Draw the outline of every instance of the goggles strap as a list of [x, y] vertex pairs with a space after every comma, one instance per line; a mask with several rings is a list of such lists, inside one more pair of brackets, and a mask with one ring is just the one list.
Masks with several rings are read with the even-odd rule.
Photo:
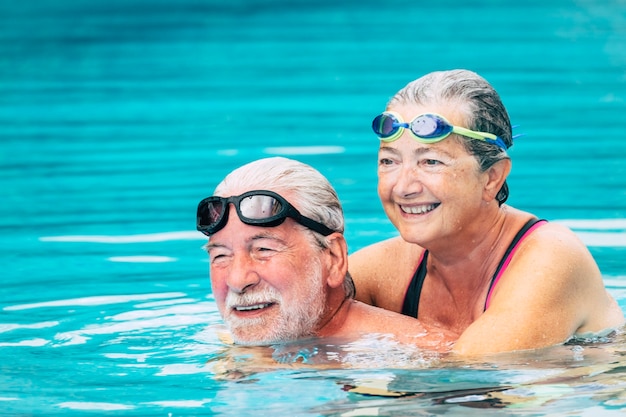
[[453, 126], [452, 132], [460, 135], [475, 139], [481, 140], [490, 139], [493, 141], [497, 140], [497, 136], [490, 133], [474, 131], [461, 127]]

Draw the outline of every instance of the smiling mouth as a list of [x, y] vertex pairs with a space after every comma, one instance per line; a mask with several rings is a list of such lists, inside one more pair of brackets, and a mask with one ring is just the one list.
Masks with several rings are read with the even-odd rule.
[[435, 204], [431, 204], [416, 206], [406, 206], [400, 205], [401, 210], [405, 213], [410, 214], [424, 214], [429, 212], [433, 210], [438, 207], [441, 203], [437, 203]]
[[265, 303], [261, 304], [257, 304], [246, 306], [237, 306], [233, 307], [233, 309], [240, 312], [251, 311], [259, 310], [267, 308], [273, 305], [275, 303]]

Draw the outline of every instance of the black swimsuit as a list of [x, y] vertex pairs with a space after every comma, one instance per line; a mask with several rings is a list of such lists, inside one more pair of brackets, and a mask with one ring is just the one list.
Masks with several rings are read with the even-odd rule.
[[[402, 314], [413, 317], [417, 317], [419, 305], [419, 300], [426, 275], [426, 267], [428, 255], [428, 251], [424, 251], [418, 265], [415, 273], [408, 287], [406, 292], [402, 310]], [[511, 254], [518, 244], [534, 225], [540, 222], [546, 221], [533, 218], [526, 223], [513, 239], [497, 268], [492, 278], [489, 288], [487, 300], [486, 299], [484, 310], [487, 310], [487, 302], [495, 284], [500, 275], [503, 271], [501, 271], [504, 265], [508, 263]]]

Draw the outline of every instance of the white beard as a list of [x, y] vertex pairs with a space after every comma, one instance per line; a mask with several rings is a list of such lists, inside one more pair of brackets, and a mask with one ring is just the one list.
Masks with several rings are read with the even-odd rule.
[[[282, 295], [272, 287], [268, 287], [241, 294], [237, 294], [229, 291], [225, 304], [224, 319], [232, 334], [233, 338], [237, 344], [246, 345], [265, 345], [296, 340], [314, 335], [318, 324], [326, 311], [326, 291], [323, 281], [322, 269], [319, 261], [315, 260], [309, 264], [307, 276], [293, 278], [300, 280], [301, 284], [293, 284], [298, 287], [296, 300], [291, 299], [289, 303], [283, 302]], [[276, 303], [280, 309], [278, 314], [269, 313], [258, 317], [246, 319], [238, 317], [232, 313], [232, 305], [251, 305], [269, 302]]]

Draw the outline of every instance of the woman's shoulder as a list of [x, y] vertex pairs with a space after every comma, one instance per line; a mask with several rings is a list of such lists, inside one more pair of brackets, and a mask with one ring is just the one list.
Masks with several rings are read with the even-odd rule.
[[539, 245], [545, 244], [552, 245], [557, 244], [559, 247], [562, 244], [569, 246], [573, 245], [578, 246], [582, 243], [577, 234], [565, 225], [559, 222], [539, 217], [534, 214], [515, 209], [509, 207], [508, 209], [511, 219], [511, 233], [524, 231], [524, 225], [527, 229], [533, 226], [532, 233], [527, 233], [526, 240]]
[[532, 215], [527, 218], [517, 218], [514, 222], [508, 235], [512, 235], [516, 230], [517, 239], [512, 242], [510, 248], [514, 249], [510, 256], [510, 262], [503, 272], [503, 281], [515, 283], [515, 287], [522, 285], [532, 288], [543, 288], [543, 293], [548, 293], [545, 286], [552, 286], [556, 288], [586, 288], [590, 283], [601, 281], [601, 275], [599, 269], [588, 248], [579, 236], [565, 225], [557, 221], [545, 221], [538, 223], [531, 229], [525, 229], [521, 226], [534, 217]]
[[407, 242], [399, 236], [397, 236], [382, 241], [371, 244], [360, 249], [350, 255], [350, 262], [364, 262], [373, 265], [392, 263], [399, 259], [408, 260], [419, 257], [424, 250], [420, 246]]
[[549, 253], [561, 250], [570, 251], [575, 248], [585, 251], [586, 247], [576, 233], [563, 224], [547, 219], [539, 217], [531, 213], [519, 210], [508, 206], [506, 209], [509, 220], [509, 225], [505, 227], [509, 230], [505, 235], [521, 234], [524, 233], [523, 245], [528, 249], [534, 248], [539, 251], [550, 249]]

